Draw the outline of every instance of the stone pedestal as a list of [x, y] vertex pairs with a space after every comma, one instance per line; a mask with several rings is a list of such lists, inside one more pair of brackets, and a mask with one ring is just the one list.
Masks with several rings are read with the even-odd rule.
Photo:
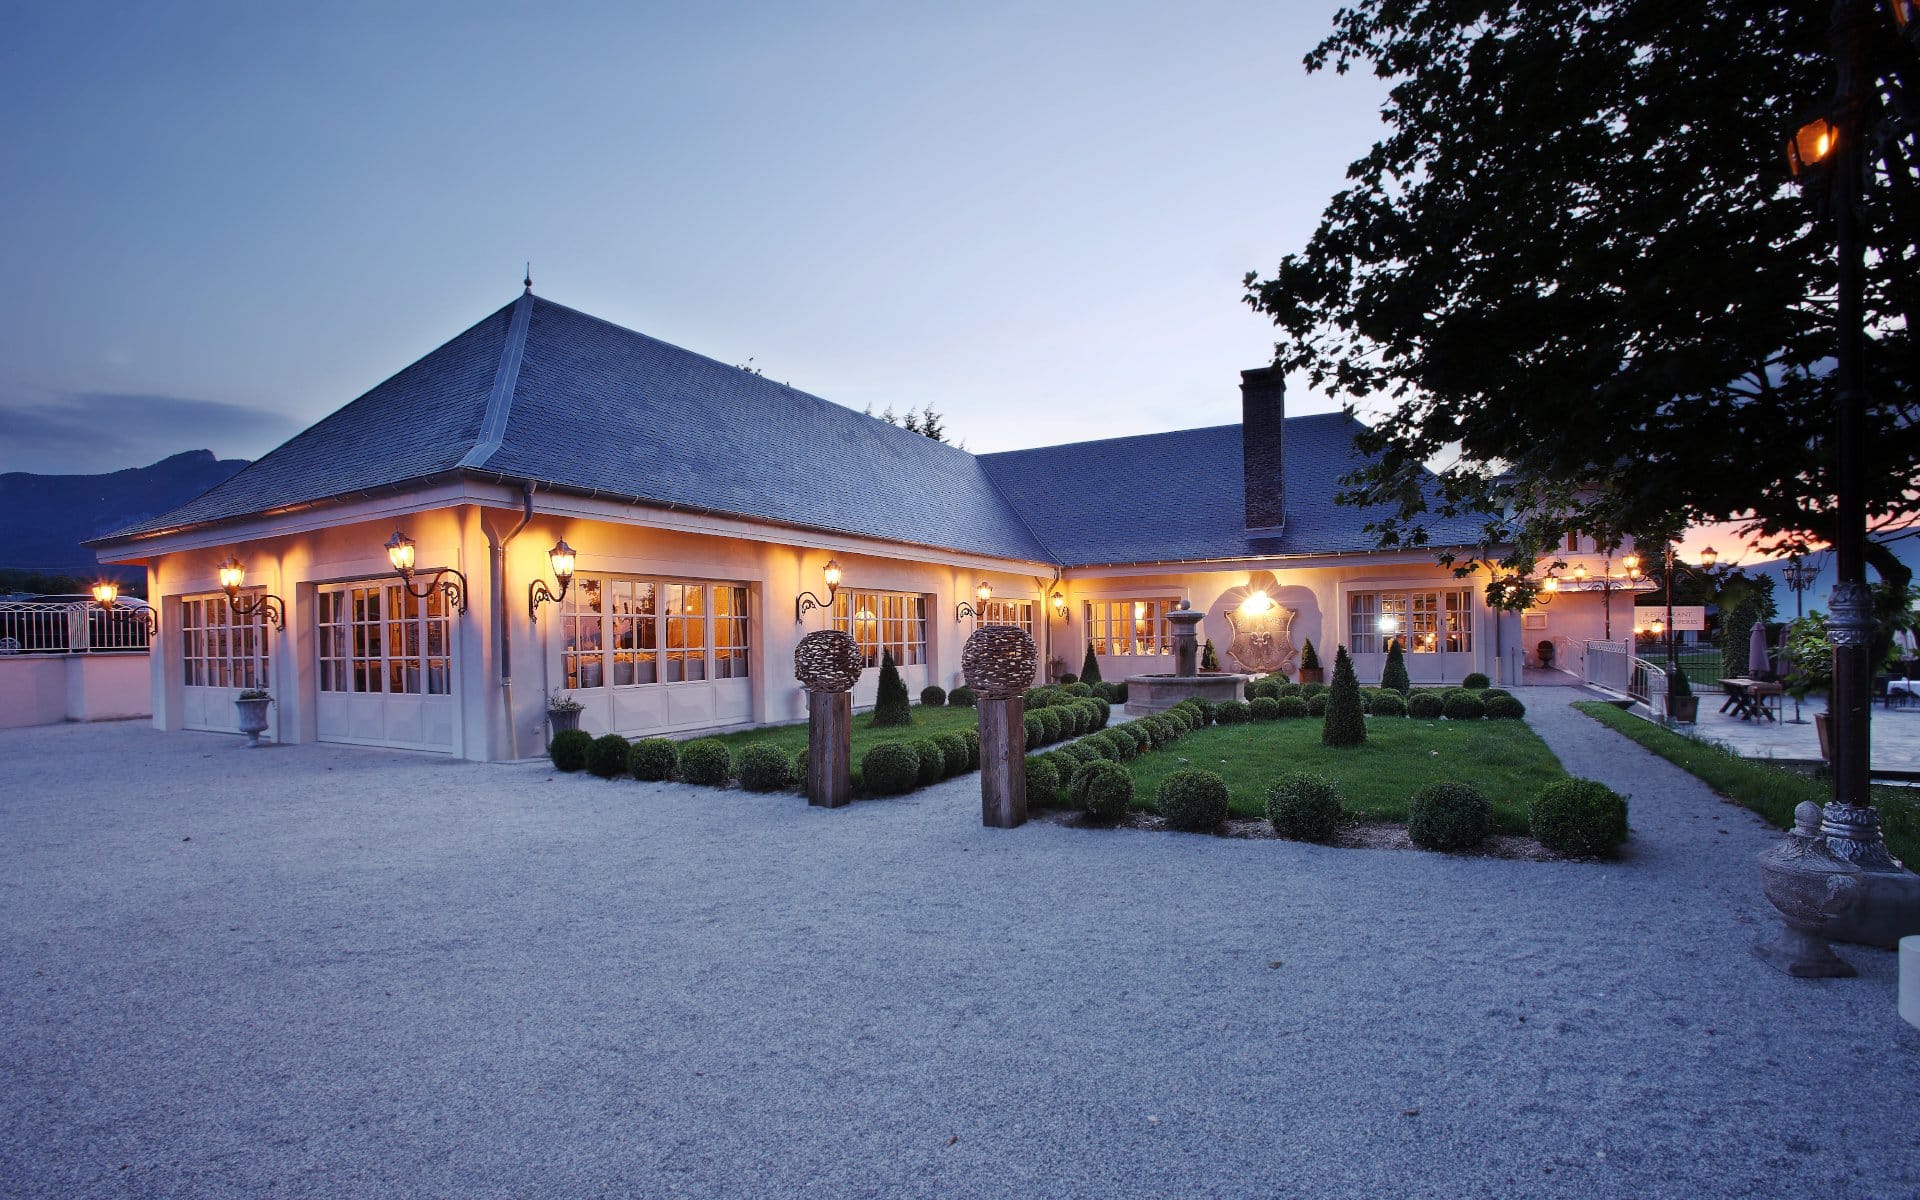
[[852, 715], [852, 697], [850, 692], [808, 691], [809, 723], [807, 796], [811, 806], [840, 807], [849, 803], [851, 795], [850, 742]]
[[1025, 748], [1024, 701], [1018, 695], [1010, 697], [982, 698], [978, 700], [978, 729], [981, 746], [981, 779], [983, 824], [989, 827], [1010, 828], [1023, 824], [1028, 817], [1025, 790]]
[[1171, 629], [1170, 638], [1172, 645], [1174, 664], [1173, 675], [1179, 677], [1190, 677], [1198, 675], [1198, 642], [1197, 627], [1204, 617], [1203, 613], [1192, 609], [1188, 601], [1182, 600], [1179, 607], [1167, 614], [1167, 620]]

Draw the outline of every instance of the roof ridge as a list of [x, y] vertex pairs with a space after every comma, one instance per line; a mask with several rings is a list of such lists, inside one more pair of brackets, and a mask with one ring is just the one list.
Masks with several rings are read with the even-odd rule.
[[482, 423], [474, 445], [456, 465], [461, 469], [483, 467], [502, 444], [506, 431], [530, 322], [532, 295], [530, 286], [516, 299]]

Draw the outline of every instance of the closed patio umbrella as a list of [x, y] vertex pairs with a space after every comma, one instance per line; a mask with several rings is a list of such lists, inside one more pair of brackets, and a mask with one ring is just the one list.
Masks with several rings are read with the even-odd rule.
[[1751, 631], [1748, 670], [1750, 677], [1763, 678], [1773, 673], [1764, 623], [1756, 619]]

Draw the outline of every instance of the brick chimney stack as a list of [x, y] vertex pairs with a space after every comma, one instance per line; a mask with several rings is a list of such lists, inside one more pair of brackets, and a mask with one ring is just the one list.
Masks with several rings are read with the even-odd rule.
[[1284, 372], [1275, 366], [1242, 371], [1243, 421], [1243, 482], [1246, 530], [1251, 535], [1277, 536], [1284, 524]]

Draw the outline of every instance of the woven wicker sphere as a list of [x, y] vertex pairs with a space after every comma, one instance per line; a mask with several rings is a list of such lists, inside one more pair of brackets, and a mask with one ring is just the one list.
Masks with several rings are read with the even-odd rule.
[[863, 660], [859, 648], [850, 634], [837, 630], [824, 630], [807, 634], [796, 647], [794, 658], [796, 677], [806, 690], [821, 692], [842, 692], [850, 690], [859, 679], [863, 668]]
[[1010, 626], [980, 626], [968, 639], [963, 649], [962, 666], [968, 686], [981, 696], [989, 698], [1005, 698], [1018, 695], [1031, 685], [1038, 660], [1038, 650], [1032, 638], [1023, 630]]

